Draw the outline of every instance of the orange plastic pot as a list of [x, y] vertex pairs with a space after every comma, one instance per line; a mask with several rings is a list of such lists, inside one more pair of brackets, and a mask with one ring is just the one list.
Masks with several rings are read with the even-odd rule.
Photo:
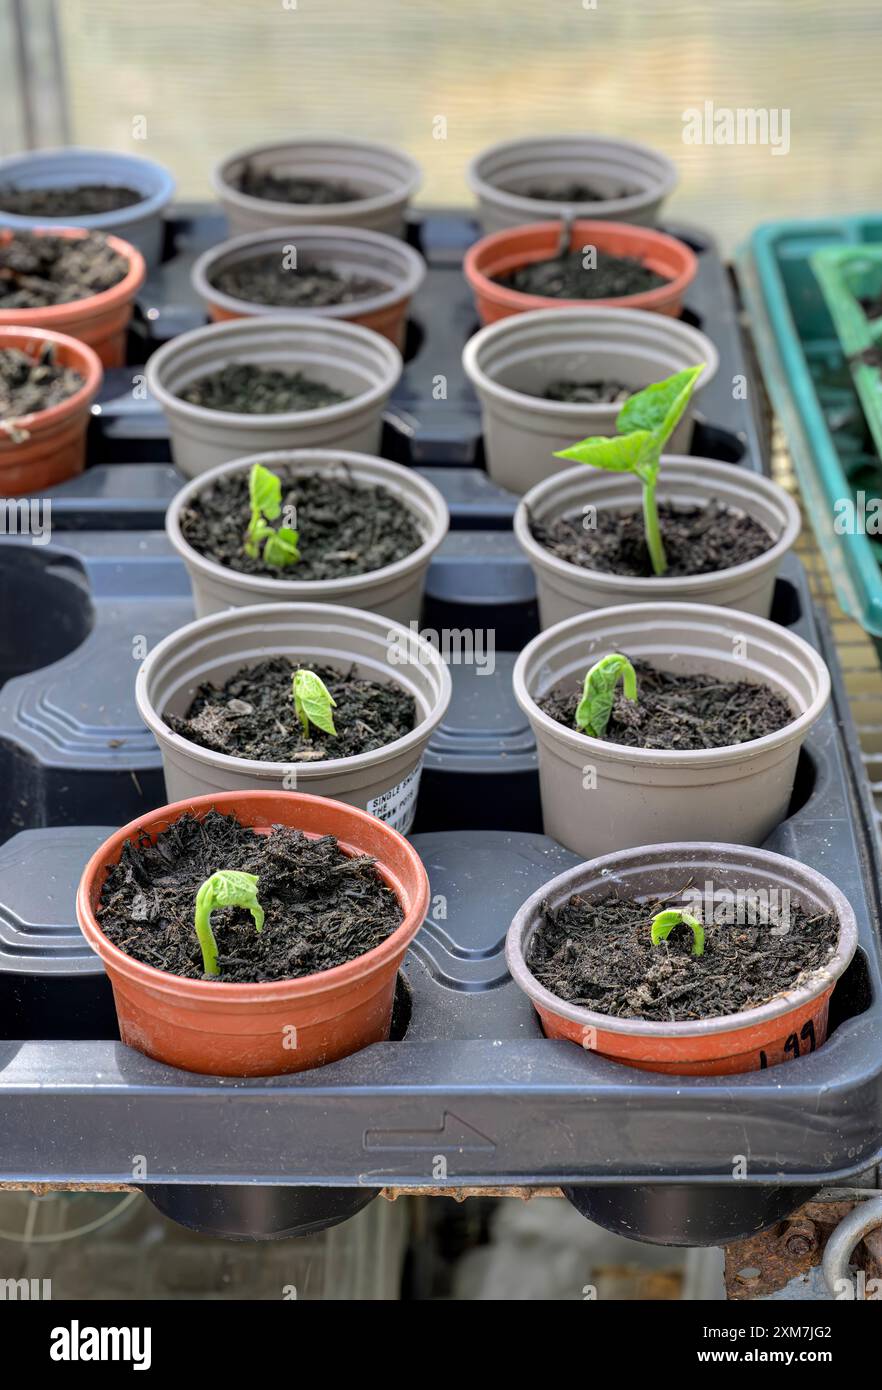
[[[174, 803], [140, 817], [113, 834], [90, 859], [81, 878], [77, 899], [77, 917], [87, 941], [101, 958], [112, 984], [122, 1042], [157, 1060], [192, 1072], [231, 1076], [261, 1076], [297, 1072], [332, 1062], [388, 1037], [398, 968], [410, 943], [423, 921], [429, 902], [429, 883], [423, 864], [411, 845], [387, 824], [354, 807], [325, 798], [286, 791], [226, 792]], [[111, 943], [98, 924], [96, 913], [108, 868], [119, 860], [125, 840], [142, 836], [152, 839], [188, 811], [201, 818], [214, 808], [265, 834], [275, 825], [293, 826], [313, 838], [333, 834], [346, 854], [371, 854], [382, 877], [395, 892], [405, 916], [400, 926], [385, 941], [355, 960], [316, 974], [295, 979], [253, 984], [188, 979], [166, 973], [131, 958]]]
[[[547, 1038], [566, 1039], [609, 1059], [641, 1070], [682, 1075], [737, 1074], [769, 1067], [812, 1053], [827, 1040], [829, 1001], [836, 983], [851, 961], [857, 946], [857, 925], [853, 909], [837, 887], [817, 871], [792, 859], [763, 850], [726, 844], [674, 843], [641, 847], [603, 856], [564, 872], [532, 896], [517, 913], [507, 934], [506, 957], [513, 979], [532, 1000]], [[797, 986], [756, 1007], [732, 1015], [669, 1023], [608, 1016], [558, 998], [540, 983], [527, 966], [530, 941], [546, 907], [557, 909], [574, 895], [590, 899], [612, 895], [651, 901], [663, 897], [674, 907], [686, 884], [697, 884], [701, 892], [709, 881], [716, 893], [734, 895], [747, 888], [776, 893], [779, 904], [785, 891], [810, 913], [833, 912], [839, 920], [839, 940], [834, 956]]]
[[[127, 260], [129, 268], [123, 279], [109, 289], [81, 300], [34, 309], [0, 309], [0, 326], [47, 329], [66, 334], [85, 343], [94, 350], [104, 367], [124, 366], [127, 329], [132, 315], [135, 297], [146, 276], [145, 262], [140, 252], [126, 241], [114, 236], [106, 236], [108, 245]], [[36, 228], [34, 234], [78, 238], [90, 235], [84, 228]], [[11, 229], [0, 230], [0, 245], [5, 245], [13, 236]]]
[[92, 403], [100, 387], [103, 376], [101, 361], [91, 348], [71, 337], [43, 329], [0, 327], [0, 350], [15, 348], [37, 360], [46, 343], [53, 344], [55, 362], [60, 366], [78, 371], [84, 382], [74, 394], [51, 408], [17, 418], [0, 431], [0, 493], [7, 497], [40, 492], [82, 472], [85, 464], [86, 436]]
[[635, 259], [668, 280], [667, 284], [645, 292], [619, 298], [570, 300], [522, 293], [498, 283], [497, 279], [529, 264], [557, 255], [561, 226], [559, 221], [534, 223], [494, 233], [475, 242], [466, 253], [463, 271], [473, 292], [482, 324], [489, 324], [517, 313], [538, 309], [595, 306], [618, 307], [652, 311], [675, 317], [682, 313], [684, 293], [697, 275], [698, 261], [691, 249], [678, 239], [648, 228], [629, 224], [576, 219], [571, 228], [570, 250], [590, 246], [612, 255]]

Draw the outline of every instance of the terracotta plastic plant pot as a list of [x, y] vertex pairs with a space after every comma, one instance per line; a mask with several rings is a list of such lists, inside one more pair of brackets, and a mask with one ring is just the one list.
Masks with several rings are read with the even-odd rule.
[[[408, 842], [388, 825], [358, 809], [301, 793], [265, 790], [214, 794], [164, 806], [129, 823], [109, 837], [87, 863], [77, 893], [77, 919], [88, 942], [101, 958], [112, 984], [122, 1042], [159, 1061], [194, 1073], [235, 1076], [264, 1076], [300, 1071], [334, 1061], [388, 1037], [397, 972], [408, 947], [422, 923], [429, 901], [428, 879], [420, 858]], [[112, 944], [99, 927], [96, 914], [108, 866], [118, 862], [126, 840], [144, 836], [152, 839], [189, 811], [201, 818], [214, 808], [265, 834], [275, 825], [293, 826], [313, 838], [333, 834], [347, 853], [372, 855], [383, 879], [394, 890], [405, 915], [401, 924], [386, 940], [357, 959], [316, 974], [290, 980], [248, 984], [178, 977], [139, 962]]]
[[[484, 150], [468, 165], [467, 180], [478, 200], [480, 221], [486, 234], [536, 221], [544, 221], [573, 210], [582, 217], [644, 225], [655, 222], [661, 207], [678, 183], [678, 172], [671, 159], [647, 146], [626, 140], [585, 134], [541, 136], [503, 141]], [[529, 196], [530, 189], [568, 185], [585, 182], [604, 196], [596, 201], [568, 203]]]
[[99, 358], [91, 348], [71, 337], [43, 329], [0, 327], [0, 349], [18, 349], [36, 360], [47, 343], [52, 344], [55, 364], [78, 372], [84, 380], [81, 387], [67, 399], [48, 409], [14, 419], [14, 430], [0, 428], [0, 492], [7, 497], [38, 493], [82, 472], [85, 464], [86, 438], [92, 404], [102, 383], [103, 373]]
[[589, 246], [613, 255], [635, 259], [668, 280], [667, 284], [640, 293], [612, 299], [569, 300], [522, 293], [498, 283], [498, 278], [526, 265], [556, 256], [561, 228], [560, 221], [537, 222], [485, 236], [471, 246], [464, 257], [464, 273], [474, 295], [477, 311], [483, 325], [533, 309], [577, 307], [584, 308], [586, 304], [645, 310], [676, 317], [682, 312], [684, 294], [697, 275], [698, 259], [688, 246], [671, 236], [653, 230], [623, 223], [578, 219], [571, 225], [570, 250]]
[[[190, 623], [159, 642], [141, 666], [136, 681], [136, 700], [140, 716], [156, 738], [162, 754], [167, 796], [172, 800], [210, 792], [267, 787], [300, 789], [360, 807], [407, 834], [415, 816], [422, 761], [430, 738], [446, 712], [451, 696], [451, 677], [441, 655], [429, 642], [397, 623], [363, 610], [319, 604], [273, 604], [235, 609]], [[359, 677], [402, 687], [416, 700], [417, 720], [413, 730], [383, 748], [351, 757], [299, 763], [267, 762], [213, 752], [173, 732], [164, 719], [169, 714], [182, 718], [203, 683], [220, 684], [242, 667], [284, 655], [307, 665], [330, 665], [344, 672], [353, 668]]]
[[[833, 883], [812, 868], [779, 854], [727, 844], [702, 842], [662, 843], [612, 853], [564, 872], [530, 897], [514, 917], [506, 942], [507, 965], [517, 985], [532, 999], [547, 1037], [567, 1039], [612, 1060], [644, 1070], [686, 1075], [743, 1073], [776, 1065], [821, 1046], [827, 1038], [829, 996], [857, 950], [856, 917], [847, 899]], [[775, 894], [772, 903], [789, 891], [791, 902], [812, 913], [835, 913], [839, 922], [839, 942], [833, 958], [797, 986], [750, 1010], [691, 1022], [663, 1023], [604, 1015], [560, 999], [539, 983], [526, 964], [531, 939], [545, 907], [558, 908], [575, 894], [591, 900], [612, 894], [639, 900], [681, 894], [689, 883], [712, 883], [715, 895], [754, 889]]]
[[[403, 623], [419, 621], [424, 586], [430, 560], [446, 535], [449, 525], [449, 512], [440, 492], [411, 469], [364, 454], [318, 449], [261, 454], [223, 464], [196, 477], [175, 496], [166, 515], [166, 530], [172, 545], [184, 561], [191, 580], [197, 616], [201, 617], [233, 607], [282, 602], [324, 602], [366, 609]], [[325, 469], [338, 476], [342, 467], [354, 482], [384, 487], [409, 509], [424, 540], [412, 554], [370, 573], [335, 579], [311, 581], [238, 573], [198, 553], [184, 539], [179, 518], [192, 499], [226, 473], [249, 470], [255, 461], [274, 472], [315, 473]]]
[[142, 195], [139, 201], [129, 206], [106, 212], [57, 219], [8, 213], [0, 209], [0, 219], [5, 227], [18, 231], [42, 227], [50, 231], [57, 221], [61, 225], [75, 221], [77, 227], [123, 237], [140, 251], [149, 269], [160, 262], [164, 238], [163, 213], [173, 196], [176, 183], [169, 171], [154, 161], [136, 155], [86, 148], [64, 148], [34, 150], [0, 159], [0, 189], [10, 186], [24, 190], [73, 187], [86, 184], [98, 184], [131, 188]]
[[[220, 162], [213, 174], [213, 185], [233, 234], [321, 223], [344, 227], [357, 227], [399, 237], [404, 236], [406, 207], [422, 181], [420, 168], [408, 155], [386, 145], [349, 138], [323, 139], [304, 137], [270, 144], [258, 144], [236, 152]], [[341, 182], [357, 189], [362, 197], [332, 204], [294, 204], [259, 198], [242, 193], [236, 185], [247, 163], [258, 172], [271, 171], [278, 175]]]
[[693, 456], [664, 455], [656, 493], [659, 502], [681, 506], [702, 506], [714, 500], [763, 524], [775, 541], [761, 556], [727, 569], [693, 576], [630, 577], [585, 569], [555, 556], [534, 538], [530, 523], [545, 523], [569, 515], [592, 516], [585, 508], [596, 508], [595, 516], [606, 511], [641, 510], [642, 488], [632, 474], [608, 472], [578, 463], [534, 486], [523, 498], [515, 514], [514, 529], [518, 541], [528, 557], [536, 579], [541, 625], [544, 629], [588, 610], [626, 603], [669, 602], [709, 603], [766, 617], [770, 614], [779, 564], [800, 535], [801, 519], [798, 504], [780, 485], [738, 466]]
[[543, 393], [551, 383], [563, 379], [582, 381], [614, 380], [636, 391], [697, 363], [707, 364], [690, 401], [668, 444], [672, 452], [688, 453], [693, 431], [695, 406], [719, 367], [718, 351], [708, 337], [683, 322], [658, 314], [588, 306], [579, 308], [544, 309], [511, 316], [482, 329], [469, 340], [463, 352], [463, 366], [481, 401], [484, 447], [488, 473], [497, 484], [520, 494], [544, 479], [571, 467], [571, 462], [554, 458], [554, 453], [588, 436], [614, 435], [621, 404], [585, 404], [545, 399]]
[[[277, 318], [241, 319], [211, 325], [175, 337], [152, 355], [147, 364], [147, 383], [168, 421], [173, 459], [182, 473], [191, 478], [225, 462], [261, 451], [294, 448], [340, 448], [375, 454], [380, 448], [383, 410], [402, 370], [402, 356], [390, 342], [367, 329], [341, 321], [320, 321], [309, 315], [281, 315]], [[201, 377], [237, 362], [303, 374], [345, 394], [346, 400], [316, 409], [270, 414], [247, 414], [211, 409], [185, 402], [179, 393]]]
[[[750, 845], [760, 844], [788, 812], [801, 745], [830, 698], [830, 677], [824, 661], [802, 638], [767, 620], [739, 612], [697, 604], [650, 603], [604, 608], [559, 623], [531, 641], [516, 660], [513, 676], [515, 698], [532, 726], [537, 741], [544, 830], [561, 844], [586, 858], [637, 845], [659, 843], [664, 835], [676, 840], [725, 840]], [[588, 736], [551, 718], [535, 702], [557, 687], [576, 689], [593, 663], [613, 651], [680, 675], [707, 674], [728, 681], [753, 681], [767, 685], [790, 705], [794, 718], [784, 728], [746, 743], [705, 750], [658, 750], [625, 746]]]
[[[80, 340], [93, 349], [104, 367], [124, 366], [127, 330], [132, 316], [135, 297], [146, 276], [145, 260], [136, 248], [114, 236], [107, 236], [108, 245], [129, 262], [129, 271], [121, 281], [107, 290], [80, 300], [34, 309], [0, 309], [0, 327], [25, 327], [54, 330]], [[35, 233], [60, 237], [80, 238], [90, 234], [81, 228], [59, 227], [33, 229]], [[4, 245], [14, 236], [7, 226], [0, 229], [0, 245]]]
[[403, 351], [409, 303], [425, 278], [426, 266], [420, 254], [401, 240], [376, 232], [325, 225], [289, 226], [285, 229], [245, 234], [207, 250], [193, 265], [192, 285], [204, 303], [212, 321], [255, 316], [265, 317], [292, 312], [285, 308], [237, 299], [214, 288], [213, 279], [224, 270], [268, 253], [277, 253], [280, 262], [295, 246], [300, 267], [312, 263], [331, 268], [342, 275], [366, 277], [384, 286], [379, 292], [352, 302], [302, 310], [321, 319], [341, 319], [376, 331]]

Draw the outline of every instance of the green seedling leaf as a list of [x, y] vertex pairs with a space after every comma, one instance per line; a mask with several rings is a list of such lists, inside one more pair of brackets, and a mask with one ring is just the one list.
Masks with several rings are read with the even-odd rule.
[[251, 514], [244, 545], [245, 552], [252, 560], [257, 558], [263, 545], [263, 560], [269, 567], [284, 568], [299, 561], [298, 533], [288, 527], [274, 528], [268, 523], [278, 518], [282, 509], [282, 486], [279, 477], [256, 462], [249, 472], [249, 495]]
[[268, 527], [263, 552], [263, 560], [269, 567], [282, 568], [299, 561], [300, 557], [298, 546], [298, 532], [288, 527], [283, 527], [276, 530]]
[[301, 668], [293, 675], [292, 688], [296, 714], [300, 721], [306, 737], [309, 737], [310, 722], [327, 734], [336, 735], [336, 731], [331, 710], [336, 707], [336, 703], [321, 678], [314, 672]]
[[269, 470], [256, 462], [249, 472], [249, 496], [253, 518], [255, 514], [269, 520], [277, 519], [281, 512], [282, 487], [280, 479]]
[[660, 382], [652, 384], [629, 398], [617, 416], [616, 426], [618, 433], [626, 435], [635, 431], [648, 431], [653, 433], [660, 453], [684, 412], [698, 378], [705, 369], [705, 363], [683, 370]]
[[220, 870], [211, 875], [201, 886], [196, 894], [194, 926], [202, 952], [204, 972], [207, 976], [216, 977], [220, 974], [216, 941], [211, 926], [211, 914], [217, 908], [235, 906], [245, 908], [251, 912], [257, 932], [261, 932], [266, 915], [257, 898], [258, 876], [240, 871]]
[[693, 939], [692, 954], [701, 957], [705, 948], [705, 934], [703, 926], [692, 914], [684, 910], [669, 909], [659, 912], [653, 919], [651, 925], [651, 940], [653, 947], [661, 944], [676, 926], [684, 924], [692, 930]]
[[590, 437], [556, 453], [555, 457], [581, 462], [608, 471], [634, 472], [640, 476], [647, 467], [657, 466], [656, 457], [657, 451], [653, 434], [645, 429], [626, 434], [613, 436], [598, 436]]
[[620, 678], [623, 682], [623, 693], [629, 701], [637, 701], [637, 679], [633, 666], [626, 657], [618, 653], [613, 653], [602, 658], [589, 669], [584, 679], [582, 696], [574, 717], [577, 727], [589, 736], [601, 738], [605, 732], [612, 712], [616, 688]]

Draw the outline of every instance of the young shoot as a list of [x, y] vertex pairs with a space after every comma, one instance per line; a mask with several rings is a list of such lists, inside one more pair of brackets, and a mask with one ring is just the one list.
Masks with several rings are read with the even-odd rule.
[[693, 937], [692, 954], [701, 957], [705, 948], [705, 934], [703, 926], [692, 914], [685, 910], [670, 909], [659, 912], [653, 919], [651, 925], [651, 945], [656, 946], [665, 941], [675, 927], [682, 924], [687, 926], [691, 929]]
[[263, 563], [274, 568], [284, 568], [300, 560], [298, 545], [298, 532], [287, 526], [275, 528], [269, 524], [280, 516], [282, 509], [282, 490], [280, 478], [256, 462], [249, 472], [249, 495], [251, 514], [244, 545], [245, 552], [252, 560], [257, 558], [263, 544]]
[[336, 703], [321, 678], [314, 672], [304, 669], [299, 669], [293, 674], [292, 691], [295, 707], [295, 712], [301, 724], [305, 737], [309, 737], [310, 723], [329, 735], [337, 735], [331, 710], [336, 707]]
[[201, 886], [196, 894], [194, 926], [201, 949], [205, 976], [219, 977], [217, 945], [211, 925], [212, 912], [217, 908], [235, 906], [248, 909], [253, 917], [256, 931], [260, 932], [263, 926], [265, 914], [257, 898], [258, 876], [240, 871], [220, 870], [211, 875]]
[[641, 482], [645, 535], [653, 571], [658, 576], [664, 575], [668, 565], [661, 535], [655, 494], [662, 451], [684, 412], [698, 378], [704, 369], [705, 363], [681, 371], [632, 395], [616, 417], [616, 436], [590, 437], [556, 453], [555, 457], [573, 460], [610, 471], [633, 472]]
[[618, 653], [612, 653], [602, 658], [589, 669], [584, 679], [582, 696], [575, 715], [576, 726], [584, 733], [595, 738], [602, 738], [606, 730], [612, 711], [618, 680], [622, 679], [625, 698], [631, 701], [637, 701], [637, 683], [636, 674], [630, 660]]

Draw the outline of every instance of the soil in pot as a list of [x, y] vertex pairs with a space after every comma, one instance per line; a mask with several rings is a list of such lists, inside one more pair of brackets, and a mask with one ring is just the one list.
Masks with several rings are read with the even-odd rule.
[[22, 216], [56, 218], [91, 216], [119, 210], [136, 204], [144, 200], [144, 195], [137, 190], [121, 185], [84, 184], [64, 187], [19, 188], [12, 186], [0, 188], [0, 212]]
[[533, 185], [526, 189], [522, 196], [542, 201], [551, 201], [559, 203], [578, 203], [601, 202], [633, 196], [638, 190], [631, 188], [622, 188], [612, 191], [602, 191], [594, 186], [577, 180], [572, 180], [565, 183]]
[[576, 894], [555, 910], [545, 904], [540, 922], [530, 941], [527, 963], [534, 976], [557, 997], [608, 1016], [666, 1023], [725, 1016], [758, 1006], [799, 984], [801, 979], [826, 963], [835, 953], [840, 927], [835, 913], [810, 914], [794, 901], [775, 909], [766, 892], [744, 884], [735, 899], [754, 911], [738, 912], [746, 921], [732, 922], [733, 912], [713, 912], [730, 920], [704, 923], [704, 954], [694, 955], [692, 930], [677, 925], [665, 941], [653, 946], [649, 929], [656, 913], [684, 901], [688, 885], [671, 898], [648, 903], [612, 895], [594, 901]]
[[[676, 675], [634, 659], [638, 693], [636, 701], [627, 700], [621, 688], [617, 688], [610, 717], [603, 736], [604, 741], [637, 748], [680, 750], [694, 750], [726, 747], [749, 742], [786, 727], [796, 717], [784, 699], [764, 684], [745, 681], [727, 681], [705, 674]], [[553, 690], [536, 702], [542, 711], [568, 728], [577, 729], [575, 715], [582, 693], [581, 687]]]
[[327, 473], [288, 475], [283, 467], [276, 471], [282, 482], [282, 522], [287, 515], [296, 515], [300, 561], [282, 570], [265, 565], [261, 554], [253, 558], [245, 553], [244, 544], [250, 513], [247, 471], [227, 473], [196, 495], [180, 516], [182, 534], [189, 545], [211, 560], [237, 572], [300, 580], [324, 580], [368, 573], [407, 557], [422, 544], [422, 537], [410, 511], [384, 487], [357, 483], [344, 474], [334, 477]]
[[0, 349], [0, 424], [49, 409], [59, 404], [80, 390], [84, 382], [82, 375], [72, 368], [55, 365], [53, 344], [46, 343], [38, 359], [16, 348]]
[[95, 232], [76, 238], [33, 234], [25, 232], [14, 235], [0, 247], [0, 309], [36, 309], [82, 300], [109, 290], [125, 278], [130, 269], [127, 260], [109, 246], [105, 237]]
[[616, 256], [597, 248], [596, 263], [590, 268], [586, 268], [583, 250], [578, 249], [562, 255], [536, 261], [520, 266], [510, 273], [495, 278], [500, 285], [526, 295], [574, 300], [613, 299], [644, 293], [668, 284], [669, 280], [653, 271], [636, 258]]
[[[665, 577], [680, 577], [721, 571], [753, 559], [771, 549], [776, 540], [762, 524], [749, 515], [724, 507], [714, 499], [702, 506], [677, 507], [660, 503], [658, 507], [660, 528], [668, 565]], [[547, 523], [532, 522], [531, 531], [538, 543], [558, 558], [583, 569], [632, 577], [651, 578], [655, 577], [645, 537], [645, 525], [641, 510], [598, 512], [590, 529], [581, 514], [564, 516]]]
[[560, 378], [548, 383], [540, 394], [542, 398], [554, 401], [591, 405], [624, 403], [633, 392], [633, 388], [617, 381], [604, 379], [583, 381], [567, 378]]
[[365, 195], [344, 181], [281, 174], [269, 169], [259, 169], [247, 161], [238, 180], [230, 182], [244, 195], [260, 199], [291, 204], [326, 205], [356, 201]]
[[312, 762], [354, 756], [381, 748], [412, 731], [416, 721], [416, 703], [412, 695], [397, 685], [358, 678], [354, 672], [318, 665], [307, 667], [323, 681], [334, 702], [333, 719], [336, 735], [324, 732], [311, 722], [306, 736], [296, 715], [292, 693], [292, 677], [301, 665], [282, 656], [241, 668], [218, 687], [208, 682], [200, 686], [183, 719], [164, 714], [167, 725], [187, 740], [215, 752], [261, 761], [284, 762]]
[[352, 303], [384, 291], [387, 286], [366, 276], [340, 274], [330, 266], [323, 266], [318, 262], [306, 263], [295, 269], [285, 267], [279, 253], [265, 253], [246, 259], [215, 273], [211, 280], [212, 286], [222, 293], [245, 302], [289, 308], [316, 308]]
[[347, 857], [331, 835], [313, 841], [298, 830], [278, 825], [264, 835], [215, 810], [201, 820], [188, 813], [160, 833], [156, 840], [126, 841], [119, 863], [109, 868], [96, 917], [104, 933], [118, 948], [138, 961], [177, 976], [203, 979], [203, 959], [194, 927], [194, 903], [200, 885], [221, 869], [258, 875], [257, 895], [266, 917], [259, 933], [248, 909], [235, 907], [217, 908], [210, 921], [218, 946], [219, 982], [249, 983], [291, 979], [327, 970], [363, 955], [389, 937], [403, 920], [402, 908], [368, 856]]
[[207, 409], [257, 415], [307, 411], [339, 403], [347, 399], [347, 395], [298, 371], [286, 371], [246, 362], [234, 362], [198, 378], [178, 393], [181, 400]]

